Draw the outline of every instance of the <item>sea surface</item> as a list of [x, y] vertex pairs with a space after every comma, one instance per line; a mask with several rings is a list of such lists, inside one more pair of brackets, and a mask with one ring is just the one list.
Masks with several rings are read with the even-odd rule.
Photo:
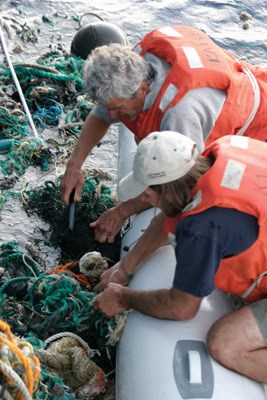
[[[189, 25], [203, 30], [220, 45], [242, 60], [267, 67], [267, 31], [266, 27], [267, 13], [267, 0], [260, 1], [218, 0], [214, 1], [202, 0], [181, 0], [177, 1], [167, 0], [105, 0], [77, 1], [69, 0], [61, 1], [53, 0], [49, 1], [13, 0], [0, 0], [0, 16], [16, 19], [28, 24], [38, 31], [38, 41], [34, 43], [30, 41], [21, 43], [19, 37], [15, 34], [12, 39], [6, 39], [12, 61], [28, 62], [36, 60], [38, 56], [50, 51], [53, 46], [61, 45], [68, 50], [74, 36], [79, 29], [89, 23], [101, 19], [114, 23], [124, 30], [131, 44], [135, 45], [144, 35], [152, 29], [172, 24]], [[12, 240], [26, 240], [31, 236], [34, 229], [42, 223], [37, 219], [26, 215], [18, 200], [10, 199], [0, 211], [0, 243]], [[87, 164], [107, 169], [116, 179], [117, 175], [118, 145], [118, 131], [116, 127], [111, 129], [99, 148], [96, 148], [88, 159]], [[41, 177], [31, 166], [17, 184], [22, 186], [26, 183], [32, 187], [47, 177]], [[18, 54], [12, 51], [17, 44], [22, 44], [22, 51]], [[52, 262], [57, 250], [47, 252]], [[4, 58], [0, 45], [0, 61]]]

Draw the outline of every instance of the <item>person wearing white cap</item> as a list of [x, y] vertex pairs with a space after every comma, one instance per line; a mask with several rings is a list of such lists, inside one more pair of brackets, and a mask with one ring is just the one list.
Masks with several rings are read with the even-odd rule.
[[[121, 196], [127, 198], [142, 193], [152, 206], [160, 207], [162, 213], [155, 218], [134, 247], [121, 261], [102, 275], [101, 280], [94, 290], [105, 290], [96, 296], [94, 307], [109, 318], [127, 309], [132, 309], [162, 319], [184, 320], [194, 318], [197, 313], [203, 298], [211, 293], [215, 287], [242, 298], [246, 301], [246, 305], [223, 317], [212, 326], [208, 334], [207, 343], [211, 355], [227, 367], [262, 383], [267, 383], [266, 355], [267, 349], [267, 247], [266, 239], [267, 231], [267, 188], [266, 184], [267, 168], [266, 158], [267, 144], [247, 137], [226, 136], [215, 141], [200, 155], [197, 150], [195, 142], [175, 131], [152, 132], [138, 146], [132, 171], [118, 183]], [[174, 245], [177, 263], [172, 288], [146, 291], [132, 289], [126, 286], [138, 266], [158, 248], [170, 242]]]
[[186, 175], [194, 165], [199, 154], [196, 147], [196, 143], [192, 140], [176, 132], [164, 132], [152, 134], [138, 146], [134, 164], [133, 171], [120, 181], [119, 186], [119, 195], [120, 199], [125, 200], [139, 196], [142, 193], [150, 186], [163, 184], [174, 181]]
[[[62, 199], [68, 205], [71, 192], [75, 189], [75, 199], [80, 200], [84, 181], [82, 165], [94, 147], [102, 140], [110, 125], [120, 121], [130, 129], [138, 140], [143, 140], [150, 132], [172, 130], [191, 138], [195, 141], [199, 151], [203, 151], [204, 147], [215, 139], [224, 135], [244, 135], [257, 138], [263, 141], [267, 139], [267, 126], [265, 119], [267, 104], [267, 70], [239, 60], [218, 45], [202, 31], [193, 27], [177, 25], [160, 27], [146, 34], [138, 44], [133, 48], [115, 43], [98, 47], [87, 58], [84, 73], [85, 88], [90, 98], [96, 105], [86, 119], [80, 136], [69, 161], [61, 183]], [[95, 221], [91, 223], [97, 241], [112, 243], [119, 232], [125, 220], [130, 216], [148, 207], [147, 203], [138, 198], [119, 203], [105, 212]]]

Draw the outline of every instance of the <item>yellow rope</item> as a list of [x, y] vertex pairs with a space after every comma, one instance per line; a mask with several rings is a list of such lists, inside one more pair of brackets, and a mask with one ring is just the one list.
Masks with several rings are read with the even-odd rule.
[[[31, 396], [34, 393], [38, 386], [40, 378], [41, 371], [39, 359], [34, 355], [33, 347], [29, 343], [24, 340], [16, 339], [13, 335], [10, 329], [9, 325], [2, 320], [0, 320], [0, 329], [2, 332], [2, 334], [0, 333], [0, 355], [6, 363], [13, 368], [18, 364], [22, 364], [24, 368], [25, 374], [25, 384]], [[5, 347], [8, 347], [16, 357], [12, 356], [12, 357], [4, 351]], [[5, 375], [9, 384], [14, 387], [14, 382], [11, 382], [10, 376], [9, 376], [3, 371], [2, 371]], [[19, 395], [19, 399], [23, 400], [23, 396]], [[3, 332], [4, 333], [6, 337], [3, 336]], [[2, 349], [2, 356], [1, 354]]]

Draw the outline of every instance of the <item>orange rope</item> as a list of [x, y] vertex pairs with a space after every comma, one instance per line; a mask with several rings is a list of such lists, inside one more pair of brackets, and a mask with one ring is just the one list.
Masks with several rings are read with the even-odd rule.
[[33, 362], [35, 366], [35, 367], [33, 371], [33, 393], [37, 390], [39, 383], [39, 382], [41, 375], [41, 367], [40, 362], [37, 356], [33, 355], [29, 357]]
[[78, 266], [76, 265], [80, 262], [78, 261], [74, 262], [70, 262], [63, 265], [60, 265], [53, 270], [48, 273], [53, 274], [59, 274], [63, 272], [69, 272], [72, 276], [83, 284], [83, 285], [91, 287], [89, 286], [91, 286], [86, 277], [82, 274], [76, 274], [72, 271], [70, 269], [71, 267]]
[[[10, 348], [16, 355], [21, 363], [23, 364], [25, 372], [27, 382], [25, 384], [31, 396], [37, 388], [39, 383], [41, 373], [41, 369], [39, 360], [34, 354], [31, 355], [28, 357], [24, 355], [22, 350], [18, 347], [15, 339], [10, 329], [9, 325], [2, 320], [0, 320], [0, 329], [7, 335], [8, 339], [0, 335], [0, 344], [2, 343]], [[33, 353], [32, 345], [25, 341], [20, 341], [22, 342], [18, 344], [22, 347], [28, 347], [32, 353]], [[23, 396], [18, 397], [23, 400]], [[34, 366], [31, 365], [34, 364]]]
[[20, 347], [25, 347], [23, 346], [29, 347], [32, 353], [32, 354], [27, 357], [34, 366], [33, 371], [33, 393], [37, 390], [41, 374], [41, 367], [40, 362], [37, 356], [34, 355], [34, 351], [32, 345], [26, 341], [22, 341], [19, 343]]
[[14, 339], [11, 331], [9, 325], [2, 320], [0, 320], [0, 330], [1, 330], [7, 335], [8, 339], [12, 342], [14, 342]]
[[17, 356], [23, 365], [24, 367], [27, 380], [27, 382], [25, 382], [27, 388], [30, 394], [34, 393], [33, 392], [33, 373], [30, 364], [29, 360], [25, 357], [20, 349], [13, 343], [1, 336], [0, 337], [0, 342], [1, 342], [9, 347]]

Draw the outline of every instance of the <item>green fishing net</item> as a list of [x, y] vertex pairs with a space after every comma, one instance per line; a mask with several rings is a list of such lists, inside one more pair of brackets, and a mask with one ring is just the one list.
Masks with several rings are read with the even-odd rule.
[[62, 264], [72, 261], [78, 260], [86, 253], [90, 251], [99, 251], [103, 257], [107, 257], [110, 261], [113, 264], [119, 260], [120, 253], [121, 237], [118, 233], [113, 244], [105, 243], [102, 244], [94, 240], [94, 229], [89, 226], [90, 222], [95, 221], [102, 213], [115, 205], [117, 201], [111, 195], [111, 190], [96, 177], [88, 175], [85, 180], [81, 201], [75, 203], [75, 222], [73, 231], [69, 229], [69, 207], [64, 204], [60, 198], [60, 181], [55, 183], [51, 181], [46, 181], [44, 185], [33, 190], [27, 191], [28, 200], [25, 206], [29, 215], [36, 214], [44, 221], [48, 223], [50, 227], [48, 231], [42, 230], [46, 244], [60, 249], [61, 256], [57, 263]]
[[[83, 123], [93, 106], [84, 93], [82, 79], [84, 60], [65, 51], [63, 47], [40, 56], [34, 63], [14, 63], [14, 68], [34, 122], [41, 135], [41, 140], [32, 138], [28, 119], [21, 104], [19, 94], [6, 62], [0, 65], [1, 88], [0, 93], [0, 209], [8, 199], [21, 196], [13, 188], [30, 165], [48, 172], [59, 160], [64, 164], [69, 157], [80, 133]], [[45, 339], [59, 332], [69, 331], [77, 334], [96, 350], [94, 360], [108, 375], [108, 384], [114, 378], [115, 346], [109, 343], [109, 338], [117, 328], [117, 319], [106, 320], [100, 313], [93, 311], [92, 304], [95, 294], [90, 287], [85, 286], [67, 271], [53, 275], [29, 254], [17, 242], [13, 241], [2, 245], [0, 251], [0, 317], [8, 323], [15, 334], [26, 337], [36, 348], [41, 348]], [[43, 243], [50, 248], [59, 250], [59, 257], [53, 267], [73, 261], [77, 261], [74, 272], [78, 272], [78, 261], [86, 252], [97, 251], [108, 260], [109, 267], [119, 260], [121, 237], [117, 235], [113, 244], [100, 244], [94, 240], [94, 232], [89, 223], [96, 220], [102, 213], [115, 205], [116, 201], [105, 181], [96, 174], [85, 173], [85, 183], [81, 201], [75, 204], [75, 222], [73, 232], [69, 228], [69, 208], [60, 200], [60, 178], [56, 182], [49, 180], [43, 185], [24, 192], [23, 203], [28, 216], [35, 216], [45, 223], [33, 232], [29, 240], [38, 246]], [[42, 366], [41, 382], [32, 399], [59, 400], [67, 400], [76, 398], [63, 380]], [[23, 22], [18, 30], [19, 37], [36, 42], [38, 37], [32, 35]], [[5, 392], [4, 383], [0, 381], [0, 398]], [[111, 387], [111, 399], [115, 388]]]

